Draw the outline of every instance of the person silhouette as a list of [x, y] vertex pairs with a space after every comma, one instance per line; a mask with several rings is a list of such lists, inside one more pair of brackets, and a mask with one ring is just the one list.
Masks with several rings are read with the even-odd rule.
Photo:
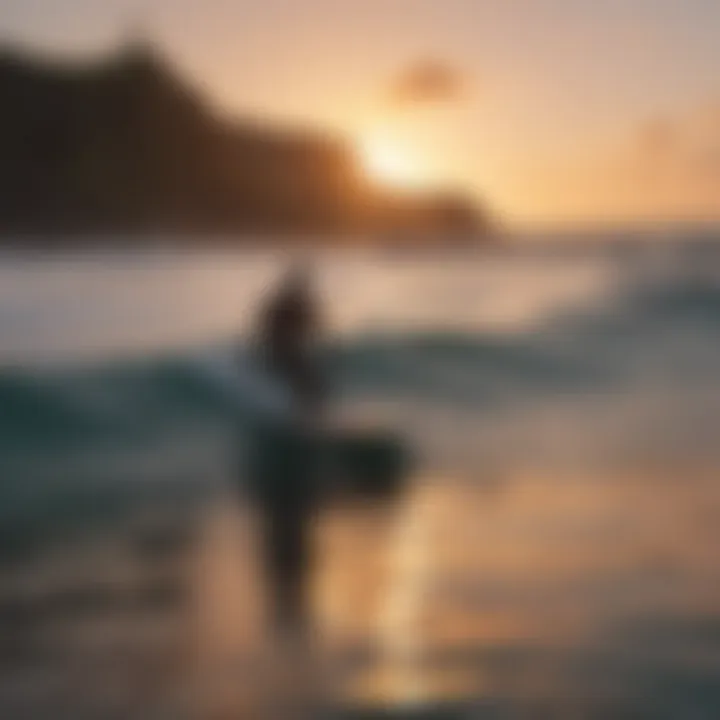
[[265, 377], [283, 390], [289, 401], [287, 416], [266, 421], [254, 440], [251, 485], [260, 523], [263, 565], [276, 629], [286, 634], [305, 635], [310, 627], [309, 606], [309, 580], [313, 565], [312, 530], [319, 499], [323, 415], [327, 399], [327, 384], [320, 364], [319, 349], [322, 334], [318, 300], [314, 292], [312, 274], [306, 265], [293, 265], [260, 314], [258, 332], [258, 358]]
[[326, 388], [318, 354], [322, 332], [319, 303], [314, 288], [313, 278], [310, 268], [304, 264], [296, 264], [291, 267], [281, 284], [279, 291], [273, 296], [261, 316], [260, 339], [260, 349], [262, 364], [271, 377], [285, 386], [291, 396], [295, 411], [307, 421], [321, 413], [326, 399]]

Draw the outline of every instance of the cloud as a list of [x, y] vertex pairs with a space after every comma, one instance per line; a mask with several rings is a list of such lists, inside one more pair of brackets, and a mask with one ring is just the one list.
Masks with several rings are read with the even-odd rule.
[[466, 94], [468, 82], [465, 73], [444, 62], [435, 60], [423, 60], [412, 64], [400, 73], [391, 84], [389, 95], [389, 101], [398, 106], [409, 106], [456, 102], [462, 99]]
[[608, 178], [616, 192], [660, 216], [688, 217], [720, 219], [720, 112], [718, 104], [710, 104], [692, 108], [640, 125], [626, 153], [619, 152]]
[[606, 138], [580, 152], [569, 155], [561, 152], [550, 160], [526, 169], [516, 181], [530, 214], [546, 218], [589, 219], [612, 218], [627, 219], [720, 221], [720, 103], [709, 103], [700, 106], [680, 109], [676, 112], [631, 126], [621, 141]]
[[656, 119], [642, 126], [638, 134], [638, 148], [641, 154], [651, 160], [661, 160], [673, 155], [677, 148], [679, 140], [678, 133], [679, 129], [675, 123], [666, 119]]
[[720, 106], [713, 104], [670, 119], [654, 120], [640, 129], [638, 144], [638, 158], [647, 163], [649, 169], [656, 172], [661, 171], [688, 182], [720, 181]]

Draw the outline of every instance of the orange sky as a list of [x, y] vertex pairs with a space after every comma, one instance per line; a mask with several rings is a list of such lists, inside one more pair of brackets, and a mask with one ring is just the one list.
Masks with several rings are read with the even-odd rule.
[[39, 45], [76, 51], [96, 50], [116, 44], [134, 24], [142, 27], [191, 73], [225, 109], [317, 124], [346, 133], [362, 144], [386, 148], [399, 175], [416, 173], [423, 181], [463, 186], [485, 198], [506, 217], [519, 222], [618, 221], [637, 219], [720, 220], [720, 5], [714, 0], [321, 0], [0, 0], [0, 34]]

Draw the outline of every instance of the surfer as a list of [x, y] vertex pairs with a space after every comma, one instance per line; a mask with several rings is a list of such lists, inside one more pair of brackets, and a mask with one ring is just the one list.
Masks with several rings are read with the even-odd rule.
[[320, 366], [318, 355], [318, 349], [322, 338], [320, 310], [318, 301], [314, 291], [311, 271], [304, 265], [298, 265], [291, 268], [281, 285], [278, 293], [271, 298], [261, 317], [260, 336], [260, 351], [263, 364], [268, 372], [290, 391], [297, 419], [307, 422], [318, 418], [326, 399], [326, 386]]
[[266, 377], [283, 391], [288, 400], [288, 415], [265, 423], [255, 438], [251, 484], [261, 526], [262, 560], [270, 593], [275, 625], [280, 631], [303, 635], [308, 629], [308, 582], [312, 567], [312, 527], [318, 502], [320, 466], [320, 429], [327, 399], [327, 387], [317, 354], [322, 335], [319, 307], [315, 294], [310, 270], [304, 265], [291, 267], [280, 287], [261, 311], [258, 330], [258, 357]]

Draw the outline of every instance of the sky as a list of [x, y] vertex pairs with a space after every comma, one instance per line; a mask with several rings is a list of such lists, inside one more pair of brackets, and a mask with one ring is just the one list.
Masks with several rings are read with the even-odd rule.
[[715, 0], [0, 0], [0, 37], [64, 53], [100, 53], [139, 33], [153, 39], [199, 84], [222, 112], [301, 122], [341, 132], [371, 153], [387, 179], [461, 187], [477, 195], [507, 218], [520, 223], [621, 222], [640, 220], [720, 220], [720, 2]]

